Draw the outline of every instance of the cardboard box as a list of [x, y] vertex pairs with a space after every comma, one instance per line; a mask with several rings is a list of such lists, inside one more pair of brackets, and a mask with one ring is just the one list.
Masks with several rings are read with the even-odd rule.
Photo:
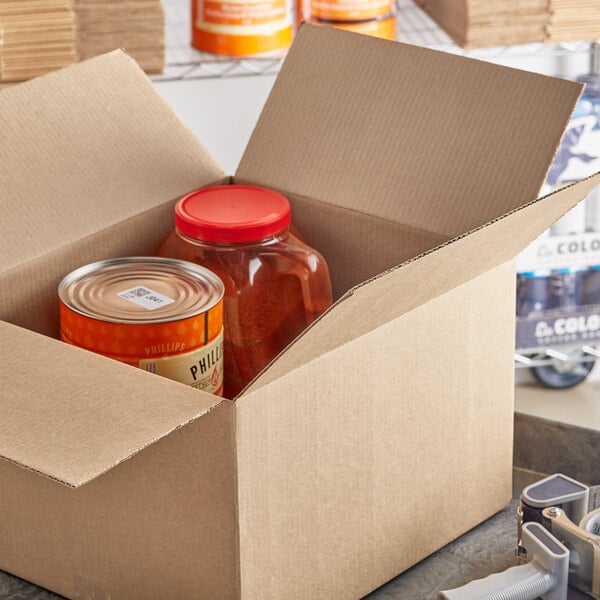
[[91, 260], [151, 252], [171, 229], [173, 201], [187, 191], [227, 179], [221, 169], [167, 107], [134, 62], [119, 51], [0, 92], [0, 228], [0, 351], [3, 381], [0, 402], [0, 568], [73, 598], [333, 599], [361, 597], [502, 508], [511, 496], [514, 322], [514, 255], [598, 184], [597, 176], [533, 203], [582, 86], [578, 84], [328, 28], [303, 26], [276, 82], [234, 178], [278, 189], [291, 198], [295, 223], [328, 258], [338, 303], [276, 359], [233, 403], [58, 342], [56, 284], [68, 271]]
[[417, 4], [459, 45], [464, 48], [499, 47], [511, 45], [539, 43], [559, 43], [567, 41], [588, 40], [597, 38], [600, 27], [600, 16], [597, 3], [592, 0], [503, 0], [503, 2], [492, 2], [488, 0], [416, 0]]
[[[550, 16], [548, 0], [505, 0], [501, 2], [491, 2], [487, 0], [416, 0], [417, 4], [434, 19], [437, 23], [458, 44], [464, 48], [473, 48], [547, 42], [547, 28]], [[572, 4], [575, 0], [569, 0]]]

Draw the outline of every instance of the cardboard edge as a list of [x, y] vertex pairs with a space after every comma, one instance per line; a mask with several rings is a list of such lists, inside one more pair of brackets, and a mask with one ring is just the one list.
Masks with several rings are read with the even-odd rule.
[[[232, 494], [233, 451], [232, 444], [233, 404], [221, 403], [202, 421], [196, 420], [174, 437], [163, 439], [144, 454], [134, 457], [130, 463], [81, 489], [75, 490], [0, 461], [0, 469], [8, 487], [0, 495], [3, 512], [0, 518], [7, 525], [6, 536], [2, 536], [0, 569], [15, 574], [68, 598], [130, 598], [138, 588], [138, 598], [216, 598], [239, 599], [235, 583], [235, 542], [237, 526]], [[165, 569], [151, 569], [150, 577], [145, 577], [143, 569], [131, 577], [125, 577], [122, 559], [131, 550], [140, 565], [164, 565]], [[48, 531], [32, 546], [29, 534], [43, 529], [49, 518]], [[22, 506], [23, 491], [37, 490], [33, 503]], [[181, 561], [175, 557], [180, 548], [189, 549]], [[151, 528], [152, 545], [146, 548], [148, 524]], [[57, 549], [62, 551], [52, 555], [50, 569], [45, 559]], [[74, 561], [63, 561], [75, 549]], [[196, 571], [193, 577], [185, 579], [191, 568]], [[85, 529], [92, 522], [91, 536]], [[183, 542], [172, 535], [177, 530]], [[199, 567], [198, 558], [207, 557]], [[159, 519], [153, 526], [152, 516]], [[160, 518], [164, 510], [167, 519]]]
[[[438, 238], [444, 242], [448, 241], [448, 236], [441, 233], [430, 230], [409, 225], [397, 220], [378, 215], [373, 215], [365, 211], [334, 204], [300, 194], [298, 194], [290, 190], [277, 190], [283, 195], [296, 201], [305, 201], [314, 205], [331, 207], [349, 214], [353, 214], [366, 217], [384, 223], [391, 223], [401, 228], [419, 233], [425, 235]], [[245, 178], [239, 178], [235, 176], [232, 179], [232, 183], [239, 184], [260, 186], [264, 184]], [[292, 211], [292, 221], [294, 215]]]
[[[326, 312], [321, 315], [270, 363], [246, 386], [234, 400], [236, 402], [257, 392], [269, 385], [276, 380], [270, 379], [262, 385], [259, 380], [262, 375], [267, 373], [271, 366], [275, 364], [279, 356], [289, 351], [297, 341], [305, 336], [311, 328], [337, 306], [351, 297], [357, 289], [382, 276], [389, 272], [393, 272], [403, 266], [448, 244], [453, 240], [445, 244], [394, 267], [362, 283], [355, 286], [334, 303]], [[308, 361], [286, 372], [286, 375], [307, 367], [313, 363], [332, 353], [369, 335], [387, 325], [387, 323], [382, 323], [365, 332], [338, 345], [329, 349]], [[467, 280], [463, 281], [421, 304], [412, 307], [392, 320], [400, 319], [446, 295], [473, 281], [479, 274]], [[504, 261], [495, 266], [498, 268], [511, 261]]]
[[0, 460], [7, 462], [27, 471], [34, 473], [71, 489], [77, 489], [101, 477], [105, 474], [111, 471], [116, 467], [126, 462], [166, 437], [173, 435], [179, 430], [191, 424], [209, 413], [224, 402], [229, 402], [229, 400], [222, 398], [218, 398], [220, 400], [186, 421], [181, 423], [132, 452], [105, 469], [77, 484], [73, 484], [50, 475], [10, 458], [0, 455]]
[[465, 17], [459, 28], [455, 23], [449, 23], [444, 14], [444, 7], [440, 9], [439, 5], [428, 0], [418, 0], [418, 7], [433, 21], [458, 45], [463, 48], [467, 48], [468, 44], [467, 33], [467, 22], [468, 6], [464, 5], [464, 13]]
[[367, 280], [356, 285], [340, 298], [339, 301], [347, 298], [353, 295], [360, 288], [404, 266], [419, 260], [441, 249], [505, 219], [527, 208], [571, 187], [600, 175], [600, 171], [589, 176], [570, 183], [545, 195], [532, 200], [482, 225], [457, 236], [429, 250], [384, 271]]
[[230, 431], [233, 456], [233, 474], [234, 480], [233, 484], [234, 488], [233, 507], [236, 518], [235, 521], [235, 566], [236, 580], [237, 598], [242, 599], [242, 590], [241, 539], [241, 504], [240, 495], [239, 472], [238, 445], [239, 446], [238, 422], [237, 397], [233, 401], [225, 400], [231, 403], [232, 409], [231, 426]]
[[56, 77], [66, 70], [70, 69], [94, 60], [99, 56], [103, 56], [107, 58], [111, 58], [119, 56], [124, 56], [139, 69], [141, 73], [146, 74], [137, 61], [122, 47], [100, 54], [83, 60], [66, 65], [43, 74], [26, 80], [10, 82], [12, 84], [6, 87], [6, 93], [12, 93], [18, 89], [22, 89], [22, 86], [37, 87], [39, 80], [48, 81]]

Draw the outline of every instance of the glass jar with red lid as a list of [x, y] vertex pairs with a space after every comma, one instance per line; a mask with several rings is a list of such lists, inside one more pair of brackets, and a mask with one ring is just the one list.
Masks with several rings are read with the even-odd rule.
[[224, 307], [224, 367], [225, 373], [224, 396], [233, 398], [280, 352], [304, 329], [331, 305], [332, 293], [328, 267], [323, 257], [290, 231], [291, 214], [289, 202], [281, 193], [265, 188], [246, 185], [224, 185], [197, 190], [179, 200], [175, 208], [175, 229], [160, 248], [159, 255], [190, 261], [208, 268], [220, 277], [225, 286]]

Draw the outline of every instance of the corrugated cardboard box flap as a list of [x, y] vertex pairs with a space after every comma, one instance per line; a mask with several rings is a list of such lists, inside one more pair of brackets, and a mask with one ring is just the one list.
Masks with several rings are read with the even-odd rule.
[[0, 269], [6, 271], [120, 222], [172, 200], [193, 189], [215, 182], [225, 175], [203, 147], [158, 94], [148, 78], [132, 59], [119, 50], [5, 90], [0, 93], [0, 213], [4, 221], [11, 218], [11, 227], [4, 229], [0, 244]]
[[600, 173], [524, 206], [491, 223], [393, 269], [351, 290], [328, 312], [293, 343], [247, 388], [246, 393], [253, 391], [316, 359], [323, 354], [359, 337], [432, 300], [514, 257], [567, 211], [588, 195], [595, 186], [600, 185]]
[[79, 349], [0, 321], [0, 355], [3, 361], [2, 390], [0, 394], [0, 457], [42, 474], [72, 487], [83, 485], [178, 428], [205, 414], [223, 400], [217, 397]]
[[536, 198], [582, 86], [576, 83], [499, 66], [420, 47], [386, 41], [339, 30], [303, 24], [274, 86], [235, 175], [241, 179], [393, 220], [415, 228], [450, 237], [458, 236]]

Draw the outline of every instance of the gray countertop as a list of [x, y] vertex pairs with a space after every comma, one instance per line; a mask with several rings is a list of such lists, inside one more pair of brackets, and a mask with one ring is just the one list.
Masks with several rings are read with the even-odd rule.
[[[479, 526], [467, 533], [377, 590], [367, 596], [365, 600], [435, 600], [440, 590], [449, 589], [462, 585], [473, 579], [479, 579], [492, 573], [504, 570], [516, 564], [514, 553], [517, 538], [516, 515], [517, 500], [513, 500], [506, 508]], [[60, 597], [0, 571], [0, 600], [58, 600]], [[588, 597], [575, 591], [570, 591], [568, 600], [580, 600]]]
[[[469, 582], [506, 569], [517, 564], [514, 553], [517, 537], [517, 521], [516, 514], [517, 500], [513, 500], [506, 508], [475, 528], [367, 596], [365, 600], [435, 600], [439, 591], [455, 588]], [[513, 496], [517, 498], [524, 486], [537, 480], [549, 473], [561, 472], [590, 485], [599, 484], [600, 475], [596, 469], [600, 456], [600, 431], [517, 413], [515, 417], [515, 439]], [[0, 571], [0, 600], [60, 600], [59, 596]], [[570, 589], [568, 600], [582, 600], [590, 597]]]

